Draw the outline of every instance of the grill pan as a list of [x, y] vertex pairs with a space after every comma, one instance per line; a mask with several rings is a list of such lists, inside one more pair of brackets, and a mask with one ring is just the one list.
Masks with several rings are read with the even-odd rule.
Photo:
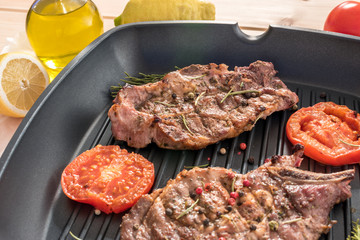
[[[164, 73], [174, 70], [174, 66], [183, 67], [194, 63], [205, 64], [212, 62], [228, 64], [231, 70], [234, 66], [245, 66], [256, 60], [272, 61], [279, 76], [300, 98], [299, 107], [305, 107], [321, 101], [332, 101], [339, 104], [343, 104], [356, 111], [360, 112], [360, 69], [358, 64], [360, 57], [360, 38], [340, 34], [276, 26], [271, 26], [262, 36], [250, 37], [240, 31], [237, 24], [230, 22], [179, 21], [175, 22], [154, 22], [131, 24], [117, 27], [103, 34], [86, 48], [63, 70], [38, 99], [19, 127], [0, 160], [0, 239], [72, 239], [70, 232], [82, 239], [120, 239], [119, 225], [123, 214], [95, 215], [93, 207], [71, 201], [61, 192], [60, 179], [62, 171], [71, 160], [84, 151], [100, 144], [104, 145], [115, 144], [141, 154], [154, 163], [156, 176], [153, 189], [164, 187], [169, 179], [174, 177], [186, 166], [206, 164], [231, 168], [240, 173], [245, 173], [256, 168], [263, 163], [264, 159], [275, 154], [291, 154], [291, 146], [285, 135], [285, 126], [291, 110], [274, 113], [265, 120], [259, 120], [252, 130], [232, 139], [225, 140], [198, 151], [177, 151], [160, 149], [153, 144], [143, 149], [131, 149], [123, 142], [116, 141], [112, 136], [107, 111], [111, 105], [110, 86], [117, 85], [126, 72], [132, 75], [139, 73]], [[306, 157], [300, 168], [312, 171], [329, 173], [352, 168], [356, 169], [356, 177], [351, 183], [353, 197], [335, 206], [329, 217], [338, 222], [322, 239], [345, 239], [351, 230], [351, 223], [360, 217], [360, 185], [358, 164], [340, 167], [325, 166]], [[244, 152], [239, 149], [240, 142], [245, 142], [248, 147]], [[227, 150], [225, 155], [218, 154], [221, 147]], [[251, 164], [246, 160], [252, 156], [256, 160]]]

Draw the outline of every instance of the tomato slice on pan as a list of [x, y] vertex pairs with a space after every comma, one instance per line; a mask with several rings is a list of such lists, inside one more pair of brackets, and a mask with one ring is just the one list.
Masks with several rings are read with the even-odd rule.
[[94, 148], [83, 153], [73, 160], [64, 170], [62, 174], [61, 183], [63, 191], [69, 198], [79, 202], [91, 204], [96, 208], [106, 213], [114, 212], [119, 213], [133, 206], [142, 195], [148, 193], [152, 186], [154, 181], [154, 168], [153, 164], [140, 155], [133, 153], [128, 153], [126, 149], [122, 149], [118, 146], [103, 146], [99, 145]]
[[303, 108], [292, 114], [287, 123], [286, 130], [288, 139], [294, 144], [299, 143], [304, 145], [304, 154], [313, 159], [322, 163], [336, 166], [356, 163], [360, 162], [360, 115], [354, 111], [345, 106], [336, 104], [332, 102], [321, 102], [311, 107]]

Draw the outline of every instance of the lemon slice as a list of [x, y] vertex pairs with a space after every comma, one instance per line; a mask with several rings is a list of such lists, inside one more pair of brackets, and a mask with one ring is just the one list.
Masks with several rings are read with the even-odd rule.
[[34, 103], [49, 83], [49, 78], [45, 69], [37, 58], [30, 54], [21, 52], [15, 52], [13, 53], [7, 53], [0, 56], [0, 113], [12, 117], [24, 117]]

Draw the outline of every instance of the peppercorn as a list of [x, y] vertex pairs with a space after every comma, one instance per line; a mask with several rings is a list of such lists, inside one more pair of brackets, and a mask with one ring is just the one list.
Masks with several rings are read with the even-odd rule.
[[224, 237], [219, 237], [218, 240], [226, 240], [226, 238]]
[[233, 198], [229, 198], [228, 201], [229, 205], [233, 206], [236, 202], [237, 201]]
[[256, 225], [252, 224], [250, 226], [250, 230], [253, 231], [255, 231], [257, 229]]
[[248, 158], [248, 163], [250, 164], [254, 164], [255, 159], [253, 158], [255, 157], [251, 156]]
[[207, 217], [203, 222], [203, 224], [205, 227], [209, 226], [210, 221], [209, 220]]
[[227, 205], [225, 208], [228, 212], [232, 211], [232, 206], [231, 205]]
[[205, 184], [204, 188], [206, 192], [207, 191], [211, 190], [212, 185], [210, 184], [212, 183], [205, 183]]
[[266, 158], [264, 161], [264, 163], [272, 162], [271, 161], [271, 159], [270, 158]]
[[192, 192], [191, 191], [190, 196], [193, 200], [196, 196], [196, 193]]
[[202, 192], [203, 191], [201, 187], [197, 187], [195, 191], [196, 191], [196, 194], [200, 195]]
[[241, 189], [238, 193], [239, 197], [243, 197], [245, 194]]
[[233, 172], [229, 172], [227, 173], [229, 178], [232, 179], [235, 177], [235, 173]]
[[167, 216], [171, 216], [173, 214], [173, 210], [170, 208], [166, 208], [165, 212]]
[[177, 96], [175, 93], [172, 93], [172, 97], [174, 100]]
[[221, 148], [220, 150], [220, 154], [225, 155], [226, 153], [226, 149], [225, 148]]
[[230, 194], [230, 198], [231, 197], [235, 199], [239, 197], [239, 194], [236, 192], [231, 192]]
[[259, 111], [262, 112], [266, 110], [266, 107], [261, 105], [259, 108]]
[[250, 181], [246, 179], [243, 181], [243, 186], [248, 187], [250, 186]]
[[271, 231], [277, 231], [279, 226], [278, 222], [277, 222], [273, 220], [269, 222], [269, 227]]
[[241, 143], [240, 145], [240, 149], [243, 150], [245, 150], [247, 147], [246, 143]]

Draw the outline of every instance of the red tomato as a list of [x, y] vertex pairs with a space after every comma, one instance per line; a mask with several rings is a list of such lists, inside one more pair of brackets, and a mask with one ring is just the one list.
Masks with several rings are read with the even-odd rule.
[[330, 13], [327, 18], [324, 26], [324, 30], [360, 36], [360, 2], [352, 1], [345, 1], [339, 5], [334, 8]]
[[336, 166], [356, 163], [360, 162], [360, 115], [354, 111], [344, 106], [338, 105], [332, 102], [321, 102], [311, 107], [303, 108], [292, 114], [287, 123], [286, 130], [288, 139], [294, 144], [301, 143], [304, 147], [304, 154], [313, 159], [322, 163]]
[[142, 195], [148, 193], [152, 186], [154, 181], [154, 168], [153, 164], [140, 155], [133, 153], [128, 153], [126, 149], [121, 150], [119, 146], [103, 146], [99, 145], [94, 148], [83, 153], [73, 160], [65, 169], [62, 174], [61, 183], [63, 191], [69, 198], [79, 202], [91, 204], [96, 208], [106, 213], [116, 212], [117, 213], [124, 211], [134, 205]]

